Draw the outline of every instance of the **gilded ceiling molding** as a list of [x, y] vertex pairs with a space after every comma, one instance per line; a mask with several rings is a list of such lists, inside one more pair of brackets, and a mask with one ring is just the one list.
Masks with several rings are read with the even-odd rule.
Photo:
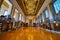
[[39, 4], [39, 0], [22, 0], [23, 5], [26, 13], [28, 15], [35, 15], [37, 8]]
[[35, 12], [35, 14], [39, 5], [40, 0], [38, 0], [38, 2]]
[[26, 11], [23, 0], [21, 0], [24, 8], [25, 14], [26, 12]]
[[0, 0], [0, 8], [2, 4], [4, 0]]
[[8, 9], [9, 7], [9, 6], [7, 2], [5, 1], [3, 1], [3, 5], [5, 5]]
[[23, 11], [26, 16], [36, 16], [37, 13], [43, 4], [45, 0], [16, 0], [19, 5]]

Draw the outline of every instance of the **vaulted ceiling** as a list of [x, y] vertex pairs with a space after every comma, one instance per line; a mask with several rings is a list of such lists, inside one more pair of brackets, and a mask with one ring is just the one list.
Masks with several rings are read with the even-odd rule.
[[23, 11], [26, 16], [35, 16], [36, 15], [43, 4], [44, 2], [44, 0], [16, 0], [19, 5]]

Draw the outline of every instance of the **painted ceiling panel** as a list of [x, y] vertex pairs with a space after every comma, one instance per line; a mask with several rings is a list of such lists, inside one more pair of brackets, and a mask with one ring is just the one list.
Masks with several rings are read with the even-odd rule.
[[19, 5], [23, 11], [26, 16], [35, 16], [36, 15], [43, 4], [45, 0], [16, 0]]

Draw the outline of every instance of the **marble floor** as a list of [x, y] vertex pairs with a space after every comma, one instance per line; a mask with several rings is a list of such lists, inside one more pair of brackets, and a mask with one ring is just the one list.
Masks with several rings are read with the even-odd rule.
[[13, 30], [9, 32], [7, 32], [0, 34], [0, 40], [60, 40], [60, 34], [49, 32], [45, 30], [39, 28], [39, 29], [35, 27], [23, 27], [25, 28], [14, 30]]

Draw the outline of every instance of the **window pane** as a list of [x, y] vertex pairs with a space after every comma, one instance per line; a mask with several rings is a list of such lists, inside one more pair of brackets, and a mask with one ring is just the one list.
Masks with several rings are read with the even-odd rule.
[[41, 24], [41, 15], [39, 19], [40, 21]]
[[45, 10], [46, 19], [47, 18], [49, 17], [48, 12], [48, 10]]
[[20, 14], [19, 20], [21, 21], [22, 15]]
[[42, 12], [42, 20], [44, 23], [44, 16]]
[[56, 13], [59, 13], [60, 9], [60, 0], [56, 0], [53, 4], [53, 5], [55, 9]]
[[4, 16], [7, 15], [7, 11], [5, 11]]

